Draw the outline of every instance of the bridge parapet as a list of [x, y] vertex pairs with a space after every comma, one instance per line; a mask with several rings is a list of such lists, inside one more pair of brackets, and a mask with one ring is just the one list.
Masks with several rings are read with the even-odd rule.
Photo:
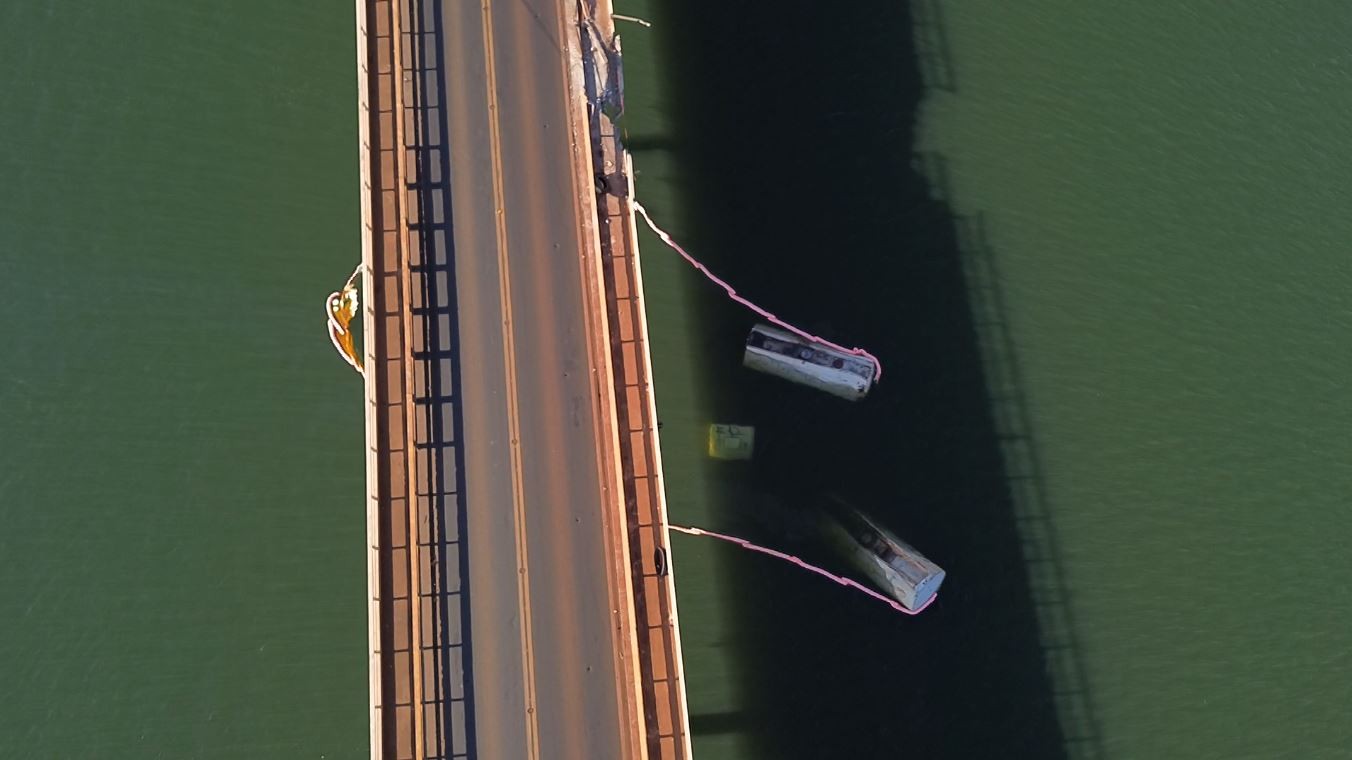
[[585, 84], [589, 103], [593, 167], [598, 187], [598, 226], [604, 272], [624, 490], [648, 755], [655, 760], [684, 760], [691, 757], [688, 717], [672, 562], [667, 540], [667, 518], [661, 454], [636, 225], [631, 201], [634, 196], [632, 159], [624, 149], [616, 121], [622, 109], [621, 59], [609, 0], [583, 0], [580, 12], [593, 14], [580, 25]]

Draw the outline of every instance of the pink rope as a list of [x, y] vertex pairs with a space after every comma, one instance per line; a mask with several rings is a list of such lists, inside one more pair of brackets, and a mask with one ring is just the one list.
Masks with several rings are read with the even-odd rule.
[[754, 544], [748, 541], [732, 536], [702, 529], [669, 524], [669, 529], [695, 536], [707, 536], [717, 538], [738, 545], [743, 548], [762, 553], [790, 562], [810, 571], [830, 579], [842, 585], [856, 589], [888, 605], [897, 611], [912, 616], [917, 615], [929, 607], [937, 598], [937, 594], [932, 595], [918, 610], [910, 610], [900, 603], [849, 578], [836, 575], [788, 554]]
[[861, 348], [848, 348], [807, 332], [782, 320], [773, 314], [742, 297], [726, 282], [715, 275], [671, 238], [669, 234], [655, 224], [644, 207], [636, 199], [631, 203], [652, 230], [670, 247], [713, 282], [723, 288], [729, 297], [776, 325], [806, 339], [852, 355], [865, 357], [875, 366], [875, 382], [881, 382], [882, 370], [880, 361], [872, 354]]

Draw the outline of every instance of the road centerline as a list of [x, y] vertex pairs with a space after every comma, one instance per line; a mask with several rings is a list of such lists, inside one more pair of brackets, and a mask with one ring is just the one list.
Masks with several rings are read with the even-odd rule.
[[503, 310], [503, 331], [507, 412], [509, 423], [514, 532], [517, 564], [517, 590], [521, 616], [520, 630], [524, 667], [525, 718], [528, 758], [538, 759], [540, 750], [538, 731], [533, 640], [529, 594], [529, 568], [525, 530], [525, 504], [520, 443], [520, 428], [511, 303], [511, 286], [505, 213], [505, 193], [503, 185], [502, 147], [497, 100], [497, 86], [491, 0], [481, 0], [487, 87], [490, 150], [493, 166], [493, 184], [500, 296]]

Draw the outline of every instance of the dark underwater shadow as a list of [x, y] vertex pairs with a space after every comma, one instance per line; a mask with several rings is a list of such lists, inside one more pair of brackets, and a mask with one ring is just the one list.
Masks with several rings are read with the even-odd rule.
[[747, 709], [733, 716], [694, 716], [691, 732], [744, 732], [764, 757], [813, 759], [903, 756], [924, 758], [1063, 757], [1084, 733], [1095, 757], [1098, 738], [1091, 718], [1063, 732], [1016, 519], [1014, 490], [1028, 472], [1009, 474], [986, 377], [955, 219], [915, 166], [913, 123], [925, 90], [920, 59], [936, 88], [956, 89], [944, 43], [916, 52], [911, 12], [904, 3], [728, 2], [672, 0], [653, 21], [675, 101], [673, 153], [683, 173], [680, 191], [689, 216], [678, 221], [690, 248], [750, 299], [805, 327], [830, 329], [838, 342], [866, 347], [882, 359], [886, 376], [867, 400], [854, 405], [741, 369], [741, 343], [754, 319], [710, 288], [701, 308], [703, 355], [719, 416], [757, 426], [757, 457], [749, 465], [720, 467], [726, 527], [801, 552], [817, 551], [799, 532], [775, 527], [776, 504], [796, 516], [824, 489], [840, 492], [949, 570], [937, 604], [917, 618], [905, 617], [859, 594], [756, 555], [737, 555], [727, 580], [740, 606], [738, 646]]

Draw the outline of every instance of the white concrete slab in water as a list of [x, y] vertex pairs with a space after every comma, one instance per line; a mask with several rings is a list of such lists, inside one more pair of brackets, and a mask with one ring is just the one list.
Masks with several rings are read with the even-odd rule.
[[802, 338], [785, 330], [758, 323], [751, 331], [745, 345], [744, 366], [853, 401], [863, 398], [871, 388], [875, 378], [876, 368], [872, 362], [853, 354]]

